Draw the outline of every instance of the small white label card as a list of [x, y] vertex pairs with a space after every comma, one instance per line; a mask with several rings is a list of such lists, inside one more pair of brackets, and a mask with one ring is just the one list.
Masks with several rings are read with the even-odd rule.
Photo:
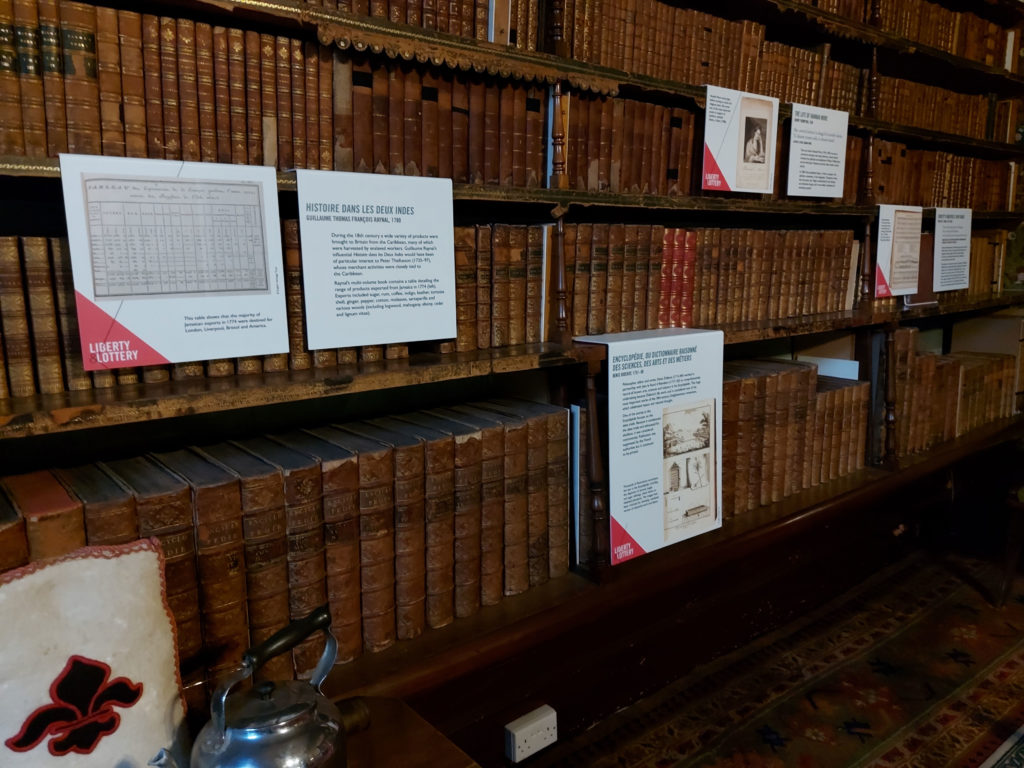
[[308, 170], [297, 170], [303, 279], [309, 349], [318, 349], [450, 338], [456, 336], [455, 276], [452, 189], [451, 179]]
[[792, 196], [838, 198], [843, 196], [848, 126], [848, 113], [819, 107], [793, 103], [792, 108], [787, 193]]
[[934, 260], [933, 291], [943, 291], [965, 289], [969, 287], [972, 210], [963, 208], [935, 208]]
[[879, 205], [876, 263], [875, 297], [888, 297], [917, 293], [920, 256], [921, 227], [923, 208], [916, 206]]
[[775, 98], [713, 86], [706, 86], [705, 138], [703, 158], [702, 189], [708, 190], [765, 193], [773, 192], [779, 100]]
[[288, 342], [276, 173], [269, 167], [131, 158], [61, 154], [60, 163], [84, 368], [94, 370], [288, 352]]

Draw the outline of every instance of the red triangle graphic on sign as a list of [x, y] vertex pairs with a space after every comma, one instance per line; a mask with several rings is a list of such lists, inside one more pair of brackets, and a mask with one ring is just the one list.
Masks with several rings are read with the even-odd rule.
[[706, 142], [704, 148], [702, 182], [702, 189], [710, 190], [731, 191], [722, 172], [721, 171]]
[[892, 295], [891, 290], [885, 278], [880, 266], [876, 265], [875, 298], [891, 297]]
[[157, 365], [170, 363], [167, 359], [85, 296], [76, 291], [77, 312], [83, 355], [83, 365], [86, 370], [101, 370], [144, 365]]
[[612, 516], [611, 521], [611, 564], [617, 564], [647, 553], [644, 549], [638, 545], [634, 538]]

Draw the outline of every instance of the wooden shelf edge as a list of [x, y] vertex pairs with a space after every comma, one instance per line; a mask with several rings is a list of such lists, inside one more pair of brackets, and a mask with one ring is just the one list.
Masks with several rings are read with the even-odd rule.
[[0, 400], [0, 439], [17, 438], [271, 405], [445, 381], [573, 364], [581, 359], [573, 348], [565, 349], [552, 343], [446, 355], [427, 355], [350, 367], [328, 368], [223, 378], [204, 378], [148, 384], [122, 385], [118, 387]]
[[941, 132], [919, 127], [889, 122], [883, 120], [851, 114], [849, 120], [850, 126], [878, 135], [899, 139], [915, 139], [968, 151], [981, 151], [988, 155], [995, 155], [1001, 158], [1016, 158], [1024, 156], [1024, 147], [1015, 143], [990, 141], [957, 134]]

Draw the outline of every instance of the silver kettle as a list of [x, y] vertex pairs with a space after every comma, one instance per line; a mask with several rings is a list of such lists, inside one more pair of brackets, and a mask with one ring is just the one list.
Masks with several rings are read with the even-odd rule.
[[[243, 655], [242, 666], [221, 680], [212, 696], [210, 721], [202, 728], [193, 745], [189, 768], [298, 768], [342, 768], [346, 766], [345, 735], [338, 708], [319, 690], [336, 659], [337, 642], [329, 630], [330, 616], [327, 606], [322, 606], [304, 618], [295, 621]], [[309, 681], [265, 681], [257, 683], [247, 690], [231, 694], [231, 689], [250, 676], [269, 659], [294, 647], [318, 629], [326, 634], [326, 646]], [[173, 760], [163, 749], [150, 765], [174, 766]]]

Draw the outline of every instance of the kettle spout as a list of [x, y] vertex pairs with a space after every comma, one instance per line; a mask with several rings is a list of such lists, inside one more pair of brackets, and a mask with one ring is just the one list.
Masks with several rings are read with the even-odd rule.
[[157, 755], [150, 759], [148, 763], [149, 766], [156, 766], [159, 768], [181, 768], [177, 763], [174, 757], [167, 749], [161, 748]]

